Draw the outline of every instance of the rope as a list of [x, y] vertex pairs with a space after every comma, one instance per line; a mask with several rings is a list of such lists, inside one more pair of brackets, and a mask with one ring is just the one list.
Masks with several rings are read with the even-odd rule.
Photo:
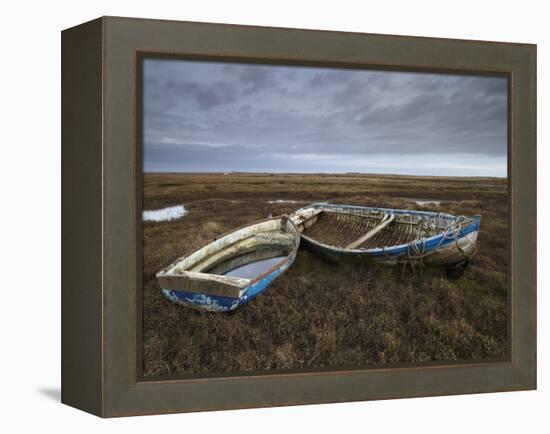
[[[441, 246], [443, 242], [452, 239], [455, 243], [457, 249], [464, 259], [469, 260], [478, 252], [475, 243], [472, 250], [469, 254], [459, 244], [459, 237], [465, 223], [467, 223], [467, 218], [464, 216], [458, 216], [446, 227], [444, 232], [437, 245], [428, 251], [426, 251], [426, 239], [421, 228], [418, 229], [418, 234], [416, 239], [408, 243], [407, 256], [407, 260], [404, 264], [402, 274], [403, 276], [407, 264], [410, 265], [414, 279], [416, 272], [416, 265], [419, 265], [421, 271], [423, 271], [424, 265], [423, 258], [429, 256]], [[439, 226], [443, 226], [445, 214], [439, 212], [437, 219]]]

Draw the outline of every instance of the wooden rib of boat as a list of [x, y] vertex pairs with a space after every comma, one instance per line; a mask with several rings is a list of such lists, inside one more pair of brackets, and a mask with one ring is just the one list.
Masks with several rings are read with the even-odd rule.
[[224, 235], [189, 255], [181, 258], [157, 273], [156, 277], [165, 297], [174, 302], [195, 308], [210, 311], [231, 311], [251, 300], [262, 291], [294, 262], [300, 241], [300, 233], [292, 220], [285, 216], [265, 220], [236, 230]]
[[312, 204], [297, 211], [290, 216], [301, 232], [302, 245], [315, 253], [332, 260], [351, 259], [396, 263], [420, 259], [424, 262], [448, 266], [464, 262], [473, 255], [480, 225], [481, 215], [470, 217], [420, 211], [327, 204]]

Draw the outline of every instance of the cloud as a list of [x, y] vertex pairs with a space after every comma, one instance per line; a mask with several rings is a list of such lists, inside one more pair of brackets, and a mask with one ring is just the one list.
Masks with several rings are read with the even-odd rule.
[[[278, 168], [286, 156], [293, 171], [305, 171], [314, 166], [310, 157], [302, 166], [296, 163], [296, 155], [318, 156], [319, 166], [331, 172], [326, 156], [334, 156], [333, 171], [342, 171], [342, 163], [348, 155], [349, 167], [353, 166], [352, 159], [364, 161], [388, 157], [394, 165], [396, 160], [412, 161], [411, 156], [429, 155], [433, 163], [437, 155], [441, 165], [468, 155], [481, 161], [501, 162], [505, 174], [507, 145], [507, 80], [499, 77], [303, 67], [149, 59], [144, 63], [144, 141], [147, 170], [161, 170], [151, 162], [170, 161], [171, 167], [180, 164], [183, 170], [192, 170], [193, 165], [209, 170], [207, 154], [215, 147], [227, 162], [228, 170], [259, 170], [261, 160], [276, 154]], [[211, 156], [212, 167], [221, 166], [222, 160], [214, 163]], [[494, 167], [487, 164], [487, 171], [493, 173]], [[468, 163], [460, 167], [474, 167]]]
[[276, 87], [276, 83], [272, 69], [266, 66], [261, 67], [255, 66], [243, 66], [239, 73], [239, 81], [245, 86], [243, 90], [244, 94], [256, 93]]
[[164, 86], [166, 92], [166, 96], [170, 95], [170, 98], [178, 97], [183, 98], [189, 98], [193, 100], [201, 110], [208, 110], [219, 105], [234, 102], [237, 96], [233, 88], [228, 83], [220, 81], [212, 83], [208, 85], [203, 85], [186, 80], [176, 81], [178, 80], [168, 80]]

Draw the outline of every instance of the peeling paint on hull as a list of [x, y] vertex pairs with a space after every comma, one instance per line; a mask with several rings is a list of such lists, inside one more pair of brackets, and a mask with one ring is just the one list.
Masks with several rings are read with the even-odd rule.
[[[346, 251], [325, 246], [307, 237], [302, 237], [302, 246], [313, 253], [332, 261], [345, 260], [355, 260], [367, 262], [382, 262], [390, 264], [394, 264], [406, 262], [415, 257], [408, 257], [409, 246], [403, 246], [398, 249], [393, 248], [381, 249], [372, 252], [364, 251]], [[469, 255], [473, 253], [478, 234], [477, 230], [465, 234], [461, 234], [458, 243], [463, 253], [457, 248], [455, 239], [446, 241], [436, 248], [428, 244], [424, 251], [425, 257], [423, 258], [424, 262], [442, 265], [448, 265], [457, 263], [464, 259], [464, 254]], [[419, 248], [422, 242], [417, 242]]]
[[267, 288], [269, 284], [273, 281], [292, 265], [295, 259], [296, 254], [292, 254], [282, 266], [247, 287], [243, 289], [241, 296], [237, 298], [211, 295], [201, 294], [184, 291], [176, 291], [169, 289], [163, 289], [162, 292], [167, 299], [176, 303], [197, 309], [215, 312], [227, 312], [231, 311], [253, 299]]
[[[313, 204], [295, 212], [290, 218], [296, 222], [302, 232], [301, 239], [302, 245], [314, 253], [327, 259], [335, 261], [342, 260], [356, 260], [364, 262], [382, 262], [390, 264], [394, 264], [422, 258], [423, 262], [441, 265], [449, 265], [459, 262], [472, 255], [475, 251], [475, 246], [480, 226], [480, 216], [475, 216], [469, 219], [454, 232], [447, 229], [432, 229], [433, 233], [420, 239], [413, 239], [404, 243], [391, 244], [367, 248], [356, 248], [352, 249], [337, 245], [329, 244], [308, 235], [307, 227], [314, 226], [318, 213], [312, 218], [312, 211], [321, 212], [347, 214], [352, 217], [363, 218], [372, 214], [394, 214], [400, 219], [403, 226], [409, 218], [413, 221], [442, 221], [450, 225], [458, 218], [463, 218], [463, 216], [456, 217], [448, 214], [419, 211], [326, 204]], [[308, 218], [301, 217], [307, 214]]]
[[[237, 229], [218, 238], [189, 255], [179, 259], [156, 274], [157, 280], [164, 296], [170, 301], [193, 308], [215, 312], [224, 312], [231, 311], [251, 300], [267, 288], [269, 284], [293, 264], [300, 242], [300, 231], [289, 218], [283, 216], [265, 220]], [[268, 269], [258, 267], [257, 274], [251, 278], [232, 276], [231, 271], [245, 266], [276, 258], [276, 263], [270, 262]]]

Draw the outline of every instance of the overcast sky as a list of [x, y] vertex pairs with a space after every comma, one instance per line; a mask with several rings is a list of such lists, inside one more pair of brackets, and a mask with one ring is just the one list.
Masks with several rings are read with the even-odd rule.
[[143, 79], [144, 121], [144, 170], [148, 172], [221, 172], [238, 171], [261, 172], [320, 172], [339, 173], [350, 172], [462, 176], [506, 176], [507, 128], [507, 85], [506, 78], [439, 74], [262, 65], [163, 59], [146, 59], [144, 63]]

